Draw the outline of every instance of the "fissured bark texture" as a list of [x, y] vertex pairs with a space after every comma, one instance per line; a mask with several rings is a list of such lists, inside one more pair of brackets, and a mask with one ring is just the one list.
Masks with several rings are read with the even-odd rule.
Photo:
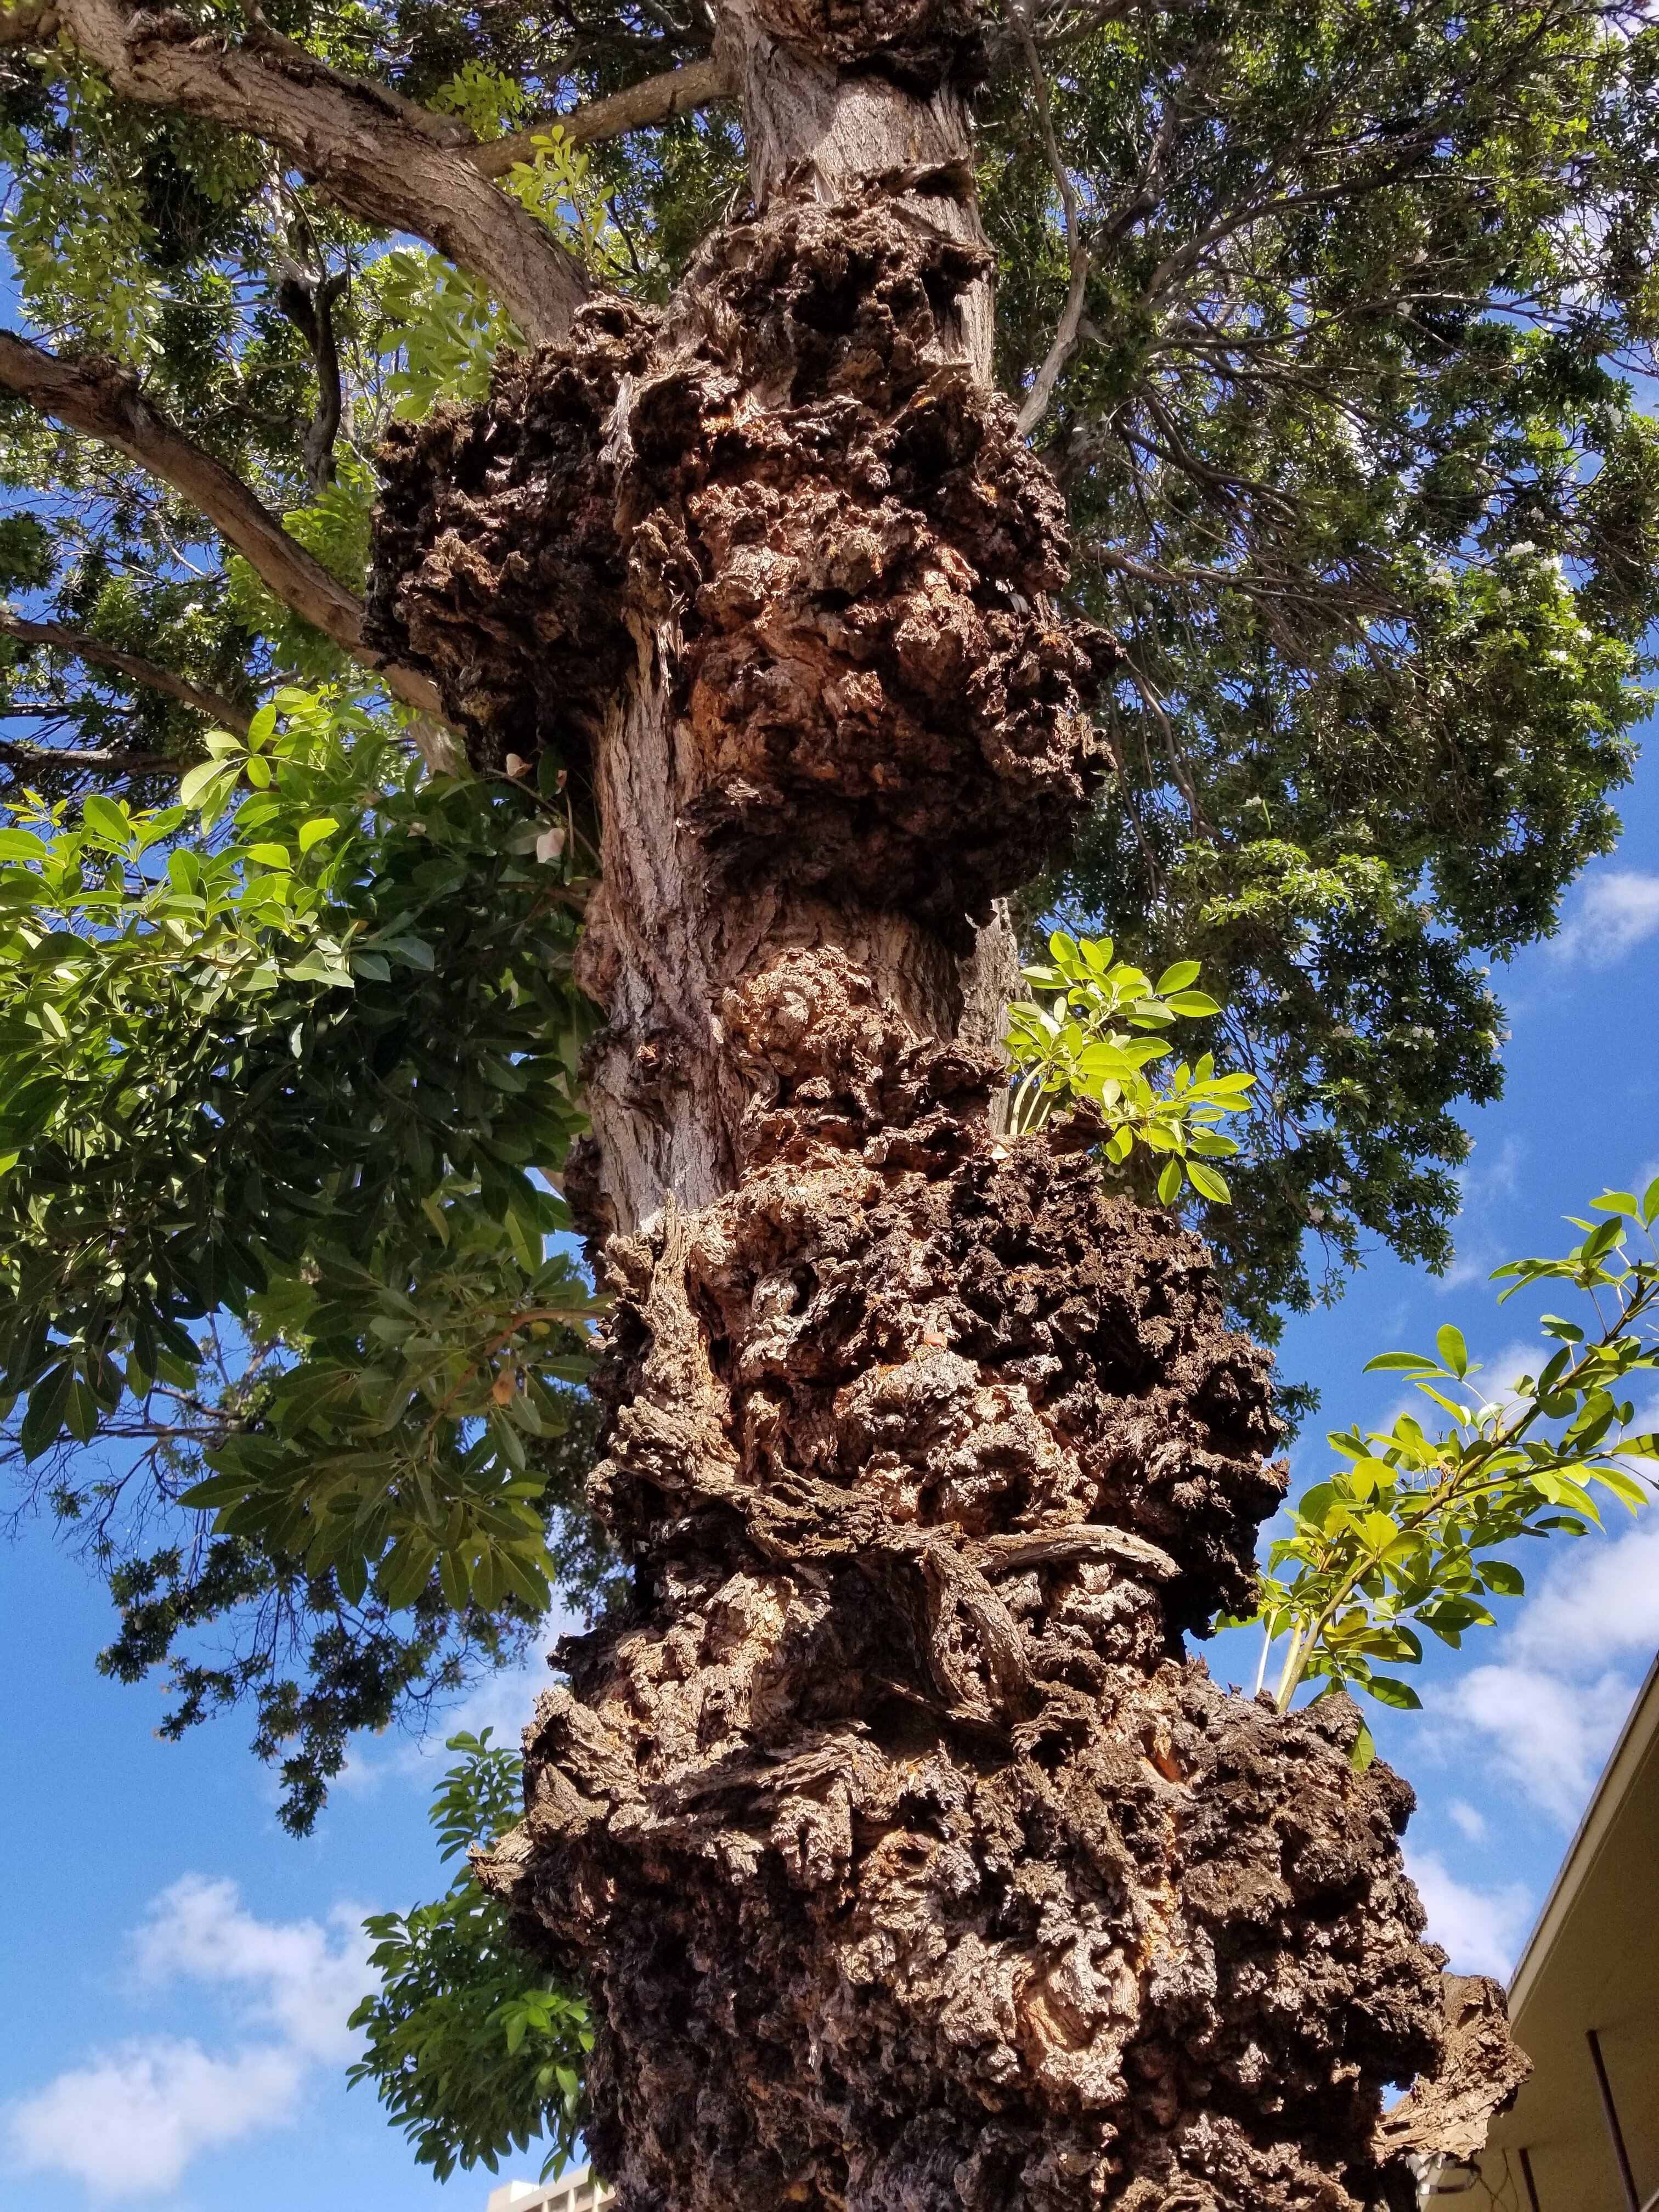
[[[946, 82], [972, 21], [945, 3], [817, 10], [757, 0], [743, 20], [751, 147], [808, 147], [752, 218], [715, 239], [669, 309], [587, 308], [569, 348], [503, 364], [488, 404], [399, 433], [390, 452], [373, 605], [382, 641], [432, 670], [483, 767], [554, 745], [596, 795], [605, 854], [580, 970], [606, 1015], [586, 1069], [596, 1140], [567, 1182], [615, 1299], [601, 1384], [609, 1433], [592, 1498], [635, 1569], [629, 1610], [571, 1644], [527, 1740], [527, 1815], [479, 1869], [533, 1946], [587, 1987], [596, 2022], [590, 2146], [628, 2212], [1338, 2212], [1413, 2201], [1405, 2160], [1477, 2130], [1515, 2073], [1494, 1991], [1447, 1993], [1397, 1846], [1412, 1795], [1386, 1768], [1352, 1769], [1358, 1714], [1342, 1698], [1289, 1718], [1214, 1685], [1182, 1638], [1250, 1600], [1255, 1534], [1281, 1494], [1266, 1357], [1224, 1328], [1205, 1247], [1167, 1217], [1103, 1195], [1085, 1127], [1012, 1141], [994, 1131], [975, 927], [1062, 842], [1104, 764], [1088, 708], [1115, 647], [1055, 611], [1066, 555], [1059, 495], [984, 382], [986, 261], [969, 194], [965, 109]], [[1439, 2074], [1448, 2049], [1474, 2054], [1451, 2104], [1398, 2107], [1377, 2138], [1383, 2085]], [[880, 143], [855, 191], [834, 187], [860, 145]]]
[[570, 1684], [544, 1697], [529, 1743], [528, 1817], [483, 1869], [548, 1955], [585, 1973], [596, 2005], [592, 2150], [630, 2208], [848, 2207], [869, 2212], [1351, 2207], [1385, 2188], [1371, 2148], [1382, 2084], [1436, 2069], [1443, 2048], [1441, 1978], [1397, 1850], [1412, 1794], [1386, 1767], [1351, 1768], [1358, 1716], [1345, 1698], [1289, 1719], [1214, 1686], [1178, 1633], [1248, 1596], [1255, 1527], [1280, 1496], [1264, 1356], [1224, 1328], [1205, 1248], [1165, 1218], [1104, 1196], [1088, 1157], [991, 1133], [981, 1109], [990, 1068], [896, 1033], [844, 962], [801, 955], [732, 995], [728, 1028], [769, 1077], [748, 1123], [742, 1181], [726, 1200], [609, 1248], [617, 1304], [602, 1389], [612, 1422], [594, 1500], [638, 1561], [635, 1609], [561, 1651]]

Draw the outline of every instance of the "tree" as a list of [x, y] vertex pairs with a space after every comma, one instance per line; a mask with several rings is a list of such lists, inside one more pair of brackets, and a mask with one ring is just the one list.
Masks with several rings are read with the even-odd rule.
[[[220, 1529], [342, 1607], [440, 1596], [453, 1621], [541, 1594], [536, 1437], [585, 1295], [544, 1261], [550, 1168], [604, 1265], [605, 1455], [590, 1491], [631, 1572], [627, 1603], [574, 1645], [526, 1764], [527, 1817], [481, 1864], [522, 1932], [590, 1995], [594, 2150], [635, 2203], [1304, 2204], [1410, 2199], [1401, 2152], [1435, 2142], [1434, 2099], [1376, 2134], [1384, 2082], [1453, 2075], [1468, 2124], [1515, 2077], [1486, 2001], [1447, 2002], [1397, 1851], [1409, 1793], [1362, 1759], [1346, 1699], [1283, 1715], [1219, 1693], [1182, 1642], [1251, 1602], [1255, 1531], [1280, 1495], [1266, 1356], [1230, 1331], [1206, 1249], [1164, 1211], [1102, 1187], [1090, 1114], [1021, 1133], [992, 1115], [1014, 948], [997, 902], [1057, 864], [1097, 790], [1146, 866], [1120, 885], [1129, 944], [1196, 922], [1180, 954], [1226, 965], [1267, 1115], [1231, 1282], [1240, 1310], [1301, 1295], [1292, 1231], [1314, 1208], [1433, 1244], [1453, 1099], [1491, 1085], [1496, 1012], [1468, 959], [1545, 927], [1626, 767], [1653, 505], [1649, 437], [1616, 371], [1648, 327], [1650, 37], [1639, 11], [1410, 4], [975, 13], [940, 1], [854, 13], [751, 0], [680, 18], [186, 17], [70, 0], [13, 10], [18, 263], [42, 344], [0, 344], [27, 479], [64, 483], [99, 648], [112, 564], [147, 641], [173, 622], [237, 714], [157, 817], [94, 811], [87, 779], [175, 775], [187, 744], [39, 747], [15, 866], [18, 1021], [52, 1073], [9, 1097], [20, 1200], [8, 1261], [31, 1313], [9, 1365], [37, 1453], [167, 1386], [194, 1397], [201, 1317], [248, 1315], [267, 1393], [206, 1437]], [[252, 708], [276, 675], [383, 686], [430, 762], [477, 772], [319, 810], [357, 757], [313, 694]], [[82, 1204], [99, 1176], [131, 1202], [131, 1132], [155, 1145], [176, 1101], [210, 1174], [168, 1182], [148, 1247]], [[369, 557], [369, 470], [338, 441], [351, 380], [392, 404]], [[451, 811], [499, 873], [408, 857]], [[569, 977], [602, 1012], [580, 1059], [591, 1133], [565, 1161], [580, 1021]], [[734, 133], [675, 116], [722, 100], [739, 107], [750, 204], [732, 187]], [[212, 607], [183, 585], [209, 527], [230, 553]], [[1084, 604], [1066, 607], [1066, 498], [1087, 527]], [[106, 657], [76, 732], [144, 679]], [[664, 135], [634, 162], [582, 148], [646, 125]], [[1011, 264], [999, 319], [976, 185]], [[259, 1154], [270, 1105], [317, 1147]], [[592, 95], [554, 134], [540, 108], [572, 87]], [[559, 895], [591, 872], [579, 944]], [[475, 969], [444, 933], [483, 922]]]
[[[1297, 1500], [1292, 1534], [1275, 1543], [1255, 1618], [1264, 1628], [1258, 1697], [1279, 1638], [1289, 1636], [1272, 1701], [1284, 1712], [1307, 1680], [1320, 1682], [1313, 1701], [1349, 1686], [1392, 1706], [1418, 1707], [1416, 1692], [1372, 1664], [1421, 1662], [1420, 1626], [1455, 1650], [1469, 1631], [1495, 1625], [1489, 1601], [1523, 1595], [1526, 1578], [1513, 1553], [1558, 1531], [1579, 1536], [1601, 1518], [1589, 1484], [1636, 1510], [1654, 1487], [1636, 1471], [1659, 1456], [1659, 1434], [1632, 1434], [1634, 1405], [1613, 1395], [1659, 1364], [1659, 1178], [1644, 1194], [1606, 1193], [1592, 1205], [1603, 1217], [1565, 1256], [1509, 1262], [1492, 1279], [1510, 1281], [1499, 1303], [1527, 1286], [1565, 1282], [1589, 1305], [1585, 1324], [1546, 1314], [1541, 1328], [1555, 1351], [1489, 1400], [1460, 1333], [1449, 1324], [1438, 1332], [1437, 1355], [1382, 1353], [1367, 1368], [1406, 1374], [1438, 1411], [1429, 1432], [1408, 1413], [1383, 1433], [1332, 1432], [1339, 1468]], [[575, 2129], [586, 2120], [580, 2085], [592, 2037], [574, 1993], [536, 1974], [522, 1953], [504, 1953], [501, 1915], [467, 1869], [438, 1902], [368, 1921], [382, 1984], [355, 2016], [372, 2033], [352, 2080], [370, 2081], [438, 2172], [488, 2163], [544, 2134], [552, 2140], [544, 2171], [562, 2167]], [[466, 1843], [483, 1856], [508, 1826], [520, 1799], [520, 1761], [486, 1741], [452, 1738], [465, 1757], [446, 1777], [431, 1810], [450, 1858]], [[1030, 1006], [1017, 1034], [1018, 1107], [1042, 1090], [1116, 1107], [1110, 1090], [1128, 1075], [1127, 1129], [1143, 1111], [1133, 1060], [1114, 1073], [1097, 1046], [1067, 1038], [1059, 1020], [1040, 1025]], [[1393, 2148], [1467, 2156], [1495, 2081], [1466, 2046], [1450, 2088], [1463, 2112], [1425, 2110], [1422, 2093], [1403, 2100], [1384, 2128]], [[1069, 987], [1045, 1012], [1069, 1013], [1084, 1037], [1131, 1003], [1129, 969], [1058, 939], [1055, 975]], [[1502, 2041], [1489, 1996], [1473, 2005], [1470, 2041], [1490, 2037], [1502, 2066]], [[1362, 1723], [1348, 1756], [1361, 1771], [1376, 1757], [1369, 1728]]]
[[[437, 2179], [481, 2162], [495, 2172], [499, 2158], [545, 2132], [552, 2138], [548, 2164], [562, 2167], [574, 2144], [582, 2116], [581, 2072], [592, 2039], [580, 2000], [547, 1974], [533, 1975], [514, 1942], [504, 1911], [463, 1867], [442, 1899], [402, 1914], [374, 1915], [363, 1924], [375, 1943], [369, 1957], [381, 1984], [353, 2013], [351, 2026], [366, 2030], [365, 2057], [350, 2069], [350, 2081], [371, 2080]], [[487, 1728], [480, 1736], [458, 1734], [445, 1747], [463, 1755], [447, 1772], [430, 1810], [445, 1862], [492, 1843], [515, 1817], [522, 1795], [519, 1756], [491, 1743]]]

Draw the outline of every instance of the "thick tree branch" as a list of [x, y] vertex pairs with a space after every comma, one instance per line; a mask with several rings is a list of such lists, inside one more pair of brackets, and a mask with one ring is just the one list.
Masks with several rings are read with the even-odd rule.
[[217, 726], [245, 735], [250, 720], [246, 713], [220, 694], [198, 686], [155, 663], [55, 623], [32, 621], [0, 608], [0, 633], [26, 644], [45, 646], [70, 654], [88, 664], [112, 669], [152, 690], [164, 693], [210, 718]]
[[0, 738], [0, 767], [22, 775], [68, 772], [120, 779], [158, 775], [178, 778], [191, 763], [168, 757], [134, 753], [118, 748], [47, 747]]
[[423, 674], [387, 662], [363, 643], [362, 602], [292, 537], [243, 482], [188, 437], [142, 395], [136, 375], [124, 365], [98, 359], [64, 360], [9, 332], [0, 331], [0, 386], [68, 428], [109, 444], [168, 483], [210, 521], [226, 542], [247, 560], [269, 590], [363, 665], [377, 670], [399, 700], [437, 719], [442, 714], [434, 687]]
[[124, 96], [245, 132], [279, 149], [325, 194], [361, 220], [416, 234], [486, 285], [533, 344], [559, 341], [590, 287], [581, 267], [537, 218], [498, 189], [470, 156], [471, 134], [453, 119], [429, 113], [386, 87], [337, 71], [261, 23], [240, 44], [197, 35], [181, 14], [131, 10], [118, 0], [58, 0], [55, 10], [39, 11], [27, 35], [40, 37], [52, 18]]
[[501, 177], [517, 162], [534, 161], [534, 138], [558, 125], [568, 143], [591, 143], [609, 140], [632, 131], [662, 125], [678, 116], [737, 95], [729, 64], [716, 55], [646, 79], [618, 93], [586, 103], [568, 113], [551, 112], [510, 136], [477, 146], [468, 155], [474, 167], [487, 177]]

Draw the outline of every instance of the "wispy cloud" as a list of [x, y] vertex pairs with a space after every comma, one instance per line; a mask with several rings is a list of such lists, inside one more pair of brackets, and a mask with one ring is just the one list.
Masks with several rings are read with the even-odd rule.
[[1445, 1947], [1454, 1972], [1489, 1973], [1506, 1979], [1530, 1923], [1532, 1899], [1524, 1885], [1512, 1883], [1495, 1891], [1481, 1891], [1458, 1881], [1436, 1854], [1407, 1849], [1407, 1864], [1428, 1914], [1428, 1936]]
[[1587, 878], [1575, 908], [1553, 944], [1557, 957], [1565, 962], [1581, 962], [1595, 969], [1612, 966], [1659, 929], [1659, 876], [1628, 870], [1609, 870]]
[[332, 1934], [315, 1921], [264, 1922], [244, 1909], [234, 1883], [191, 1875], [156, 1898], [133, 1943], [133, 1990], [141, 1997], [158, 1996], [179, 1979], [226, 1991], [236, 2014], [228, 2052], [210, 2052], [195, 2039], [161, 2034], [127, 2040], [66, 2069], [7, 2111], [4, 2126], [15, 2168], [70, 2175], [104, 2199], [161, 2193], [175, 2187], [198, 2154], [289, 2124], [298, 2117], [313, 2069], [343, 2060], [354, 2045], [346, 2018], [370, 1980], [359, 1911], [337, 1908]]
[[1647, 1521], [1607, 1538], [1589, 1537], [1566, 1546], [1502, 1638], [1496, 1660], [1475, 1666], [1428, 1698], [1430, 1743], [1439, 1756], [1471, 1774], [1479, 1771], [1540, 1808], [1565, 1830], [1578, 1819], [1659, 1639], [1659, 1524]]
[[1461, 1172], [1456, 1258], [1437, 1282], [1443, 1295], [1485, 1279], [1502, 1255], [1493, 1222], [1505, 1203], [1517, 1195], [1527, 1146], [1522, 1139], [1511, 1132], [1490, 1156], [1474, 1155]]
[[1462, 1798], [1451, 1800], [1447, 1808], [1449, 1817], [1468, 1841], [1474, 1844], [1485, 1841], [1488, 1832], [1486, 1820], [1478, 1809]]

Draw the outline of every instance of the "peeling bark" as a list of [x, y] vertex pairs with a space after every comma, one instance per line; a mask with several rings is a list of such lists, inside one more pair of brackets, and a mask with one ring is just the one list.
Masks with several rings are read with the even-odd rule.
[[[1400, 2142], [1377, 2141], [1382, 2086], [1439, 2074], [1449, 2046], [1439, 1968], [1397, 1848], [1413, 1796], [1385, 1767], [1352, 1771], [1358, 1714], [1343, 1698], [1289, 1718], [1215, 1686], [1182, 1641], [1250, 1596], [1256, 1530], [1282, 1494], [1266, 1356], [1224, 1328], [1205, 1247], [1164, 1216], [1103, 1195], [1082, 1125], [1010, 1141], [992, 1125], [1002, 897], [1065, 838], [1103, 766], [1088, 709], [1115, 645], [1054, 611], [1066, 559], [1060, 498], [988, 385], [988, 268], [970, 199], [965, 105], [975, 33], [943, 1], [792, 13], [793, 0], [758, 0], [720, 33], [741, 62], [757, 212], [714, 241], [668, 310], [589, 306], [565, 346], [502, 368], [488, 404], [399, 433], [389, 451], [371, 620], [381, 647], [428, 668], [478, 760], [554, 746], [599, 799], [605, 879], [591, 908], [582, 979], [607, 1015], [586, 1069], [595, 1138], [566, 1182], [615, 1298], [600, 1389], [609, 1419], [592, 1500], [635, 1567], [630, 1609], [559, 1654], [569, 1681], [544, 1697], [527, 1741], [527, 1817], [479, 1869], [543, 1954], [586, 1982], [598, 2022], [590, 2144], [628, 2212], [871, 2212], [1405, 2207], [1415, 2187]], [[1458, 2109], [1478, 2125], [1502, 2065]]]

